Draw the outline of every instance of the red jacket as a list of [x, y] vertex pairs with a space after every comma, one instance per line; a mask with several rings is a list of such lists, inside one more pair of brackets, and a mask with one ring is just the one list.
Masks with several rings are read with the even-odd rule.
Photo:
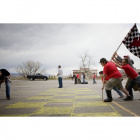
[[77, 78], [79, 78], [79, 74], [77, 74]]

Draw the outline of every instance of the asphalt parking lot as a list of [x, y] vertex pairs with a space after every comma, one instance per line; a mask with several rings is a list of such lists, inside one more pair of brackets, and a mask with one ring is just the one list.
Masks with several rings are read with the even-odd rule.
[[[140, 116], [140, 92], [134, 92], [134, 101], [124, 101], [123, 99], [117, 98], [120, 96], [116, 92], [112, 91], [113, 98], [113, 102], [107, 103], [102, 102], [102, 94], [101, 89], [102, 85], [101, 80], [97, 80], [97, 84], [92, 84], [92, 80], [88, 80], [89, 84], [74, 84], [74, 81], [70, 80], [63, 80], [64, 88], [60, 89], [56, 87], [58, 87], [58, 80], [39, 81], [35, 80], [36, 81], [20, 80], [13, 80], [11, 84], [11, 100], [7, 100], [5, 96], [5, 85], [3, 84], [0, 90], [0, 117], [10, 117], [14, 116], [19, 117], [55, 117], [59, 117], [63, 116], [64, 117], [112, 117], [133, 116], [137, 117]], [[104, 93], [104, 98], [106, 98], [105, 91]], [[124, 85], [125, 81], [124, 79], [123, 83]]]

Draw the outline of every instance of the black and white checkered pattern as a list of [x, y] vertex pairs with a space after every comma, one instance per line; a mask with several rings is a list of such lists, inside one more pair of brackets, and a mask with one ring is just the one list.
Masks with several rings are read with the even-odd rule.
[[139, 47], [133, 46], [131, 47], [127, 47], [128, 50], [136, 56], [140, 58], [140, 45]]
[[128, 47], [132, 44], [130, 43], [133, 43], [134, 39], [137, 38], [139, 41], [140, 37], [140, 35], [136, 25], [131, 29], [131, 32], [127, 35], [123, 41], [124, 44], [128, 50], [136, 56], [140, 58], [140, 46], [134, 46]]

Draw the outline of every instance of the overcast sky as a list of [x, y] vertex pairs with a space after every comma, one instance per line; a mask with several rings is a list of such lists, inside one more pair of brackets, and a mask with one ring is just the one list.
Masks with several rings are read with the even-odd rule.
[[[72, 69], [78, 69], [80, 65], [80, 59], [78, 55], [83, 53], [84, 50], [88, 51], [90, 55], [94, 56], [94, 60], [97, 64], [91, 68], [102, 70], [102, 68], [99, 63], [100, 58], [104, 57], [110, 60], [112, 55], [133, 25], [134, 24], [127, 24], [0, 24], [0, 68], [4, 68], [8, 69], [12, 73], [16, 73], [16, 67], [23, 62], [28, 60], [32, 60], [41, 62], [46, 69], [46, 73], [51, 74], [57, 74], [57, 66], [61, 64], [64, 74], [65, 75], [72, 74]], [[128, 55], [133, 59], [135, 63], [134, 65], [136, 68], [140, 68], [140, 59], [129, 52], [123, 44], [117, 53], [121, 56]], [[138, 29], [140, 30], [140, 24], [137, 24]]]

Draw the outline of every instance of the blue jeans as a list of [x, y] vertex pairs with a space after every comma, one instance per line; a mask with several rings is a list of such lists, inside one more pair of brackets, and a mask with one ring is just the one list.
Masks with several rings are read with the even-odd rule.
[[96, 83], [95, 78], [93, 78], [93, 84]]
[[83, 78], [83, 82], [85, 82], [85, 78]]
[[[7, 78], [5, 82], [6, 88], [6, 97], [10, 97], [10, 83], [8, 79]], [[0, 87], [1, 89], [1, 85], [0, 83]]]
[[59, 87], [60, 88], [64, 87], [63, 86], [62, 81], [62, 77], [58, 77]]
[[[5, 82], [6, 88], [6, 97], [10, 97], [10, 83], [8, 79], [7, 78]], [[1, 89], [1, 85], [0, 83], [0, 87]]]
[[[114, 92], [115, 90], [121, 97], [123, 95], [121, 91], [120, 90], [119, 91], [117, 87], [113, 87]], [[105, 89], [106, 93], [107, 94], [107, 91]], [[109, 96], [107, 96], [107, 97], [108, 97]]]
[[120, 90], [119, 91], [117, 87], [113, 87], [114, 92], [115, 90], [121, 97], [123, 95], [121, 91]]

